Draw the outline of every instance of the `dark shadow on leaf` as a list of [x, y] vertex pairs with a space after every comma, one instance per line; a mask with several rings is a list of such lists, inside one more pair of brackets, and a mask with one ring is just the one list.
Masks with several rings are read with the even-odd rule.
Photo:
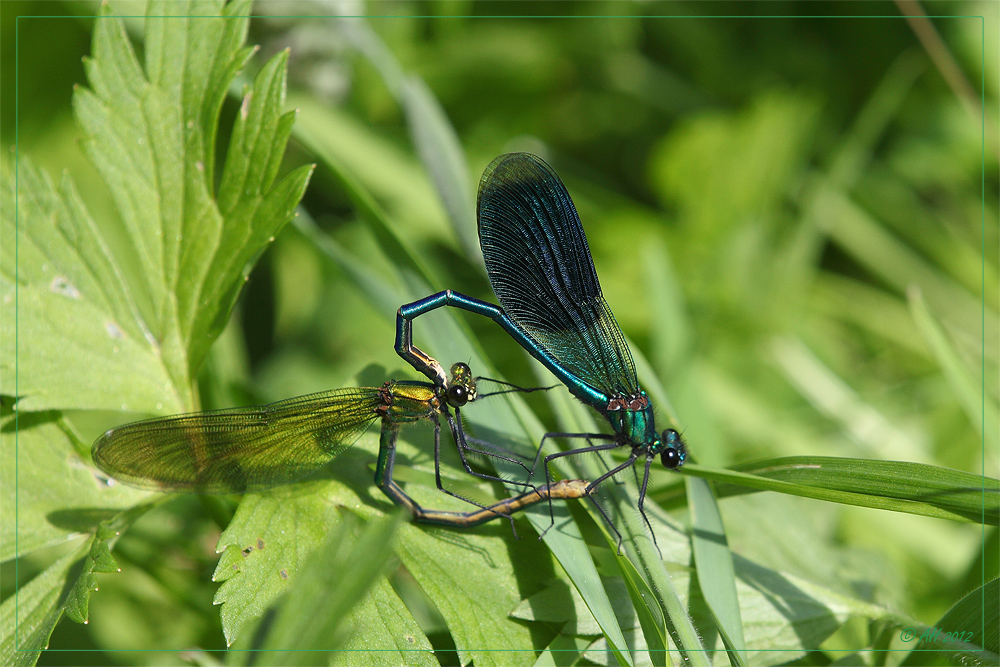
[[16, 420], [11, 420], [5, 424], [0, 428], [0, 432], [5, 433], [13, 433], [17, 430], [25, 430], [30, 428], [55, 422], [60, 418], [61, 413], [54, 411], [45, 411], [41, 412], [21, 412]]
[[[430, 537], [448, 544], [459, 547], [472, 554], [476, 554], [480, 556], [485, 566], [490, 569], [496, 568], [496, 564], [488, 550], [470, 543], [467, 538], [456, 529], [441, 527], [432, 527], [425, 524], [414, 524], [415, 526], [420, 527], [425, 530]], [[480, 526], [471, 530], [482, 531], [484, 527]]]
[[108, 521], [121, 513], [122, 509], [106, 508], [73, 508], [75, 509], [56, 510], [46, 515], [47, 522], [58, 528], [79, 532], [88, 532], [96, 529], [101, 522]]
[[695, 528], [692, 532], [694, 536], [701, 538], [718, 545], [728, 547], [728, 543], [724, 535], [716, 532], [711, 532]]
[[244, 652], [247, 656], [247, 665], [251, 666], [256, 664], [256, 658], [261, 655], [261, 651], [265, 643], [269, 632], [276, 618], [278, 604], [271, 604], [264, 612], [256, 626], [252, 635], [249, 648]]
[[389, 376], [384, 366], [375, 363], [365, 366], [357, 375], [357, 379], [359, 386], [377, 387], [391, 379], [402, 379], [402, 374], [397, 371], [394, 377]]
[[760, 566], [736, 554], [732, 554], [737, 575], [742, 581], [756, 590], [763, 596], [790, 622], [801, 644], [807, 649], [818, 647], [820, 643], [834, 633], [841, 625], [834, 612], [821, 602], [812, 597], [786, 578], [783, 574]]

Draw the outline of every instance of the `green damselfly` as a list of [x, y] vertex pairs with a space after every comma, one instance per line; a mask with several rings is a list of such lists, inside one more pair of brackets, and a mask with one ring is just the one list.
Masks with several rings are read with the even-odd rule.
[[[458, 527], [475, 526], [504, 516], [512, 521], [515, 512], [542, 501], [585, 497], [587, 484], [581, 480], [568, 480], [537, 487], [521, 483], [528, 491], [488, 506], [474, 502], [443, 488], [440, 470], [440, 415], [446, 417], [465, 467], [471, 472], [464, 453], [469, 451], [521, 463], [496, 451], [468, 448], [459, 413], [460, 408], [479, 398], [476, 381], [466, 363], [452, 365], [450, 380], [442, 383], [391, 380], [378, 387], [346, 388], [306, 395], [265, 405], [193, 413], [135, 422], [108, 430], [93, 445], [92, 456], [96, 466], [113, 478], [131, 486], [159, 491], [224, 494], [259, 491], [294, 482], [322, 467], [352, 445], [371, 424], [381, 418], [380, 444], [374, 483], [392, 500], [410, 511], [415, 521]], [[475, 511], [457, 512], [421, 508], [393, 479], [398, 432], [401, 425], [427, 419], [433, 423], [435, 472], [438, 489], [478, 506]], [[530, 391], [509, 385], [506, 391]], [[479, 473], [480, 477], [500, 480], [495, 476]]]

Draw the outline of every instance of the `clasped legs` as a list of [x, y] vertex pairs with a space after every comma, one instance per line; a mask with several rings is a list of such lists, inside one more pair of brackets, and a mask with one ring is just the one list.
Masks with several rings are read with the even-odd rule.
[[[480, 509], [467, 512], [461, 512], [426, 509], [409, 496], [393, 479], [398, 425], [386, 419], [383, 423], [380, 440], [380, 448], [375, 477], [376, 485], [398, 505], [407, 508], [416, 522], [463, 528], [477, 526], [495, 519], [504, 518], [509, 520], [516, 536], [513, 520], [513, 514], [535, 504], [556, 499], [568, 499], [586, 497], [588, 483], [582, 480], [565, 480], [539, 487], [488, 506], [475, 503]], [[438, 459], [440, 439], [440, 426], [435, 418], [435, 459]], [[439, 489], [448, 492], [440, 485], [440, 470], [436, 467]]]
[[[450, 290], [445, 290], [400, 307], [397, 316], [395, 347], [397, 354], [439, 386], [447, 385], [447, 379], [440, 365], [430, 356], [413, 344], [412, 335], [413, 319], [442, 307], [453, 307], [487, 317], [497, 323], [519, 344], [569, 387], [581, 387], [579, 380], [570, 374], [554, 359], [509, 318], [499, 306]], [[549, 462], [567, 455], [590, 451], [599, 452], [614, 449], [619, 445], [611, 435], [596, 433], [550, 433], [543, 437], [533, 463], [527, 471], [528, 481], [519, 484], [532, 491], [523, 495], [535, 498], [542, 496], [549, 501], [552, 516], [551, 500], [558, 497], [557, 491], [561, 484], [552, 481]], [[588, 447], [570, 452], [558, 452], [545, 457], [542, 463], [545, 470], [545, 485], [537, 488], [529, 482], [537, 468], [545, 438], [560, 437], [603, 440], [612, 440], [609, 444]], [[592, 492], [601, 481], [627, 467], [636, 459], [632, 458], [628, 463], [619, 466], [593, 483], [573, 487], [573, 497], [589, 497], [617, 535], [620, 549], [621, 537], [606, 512], [592, 496]], [[590, 404], [606, 399], [599, 395], [593, 397], [582, 387], [583, 396], [577, 396]], [[462, 456], [467, 472], [488, 479], [498, 478], [473, 472]], [[464, 446], [458, 443], [460, 455]]]
[[[517, 508], [545, 500], [551, 501], [552, 497], [582, 497], [584, 487], [576, 483], [568, 490], [559, 484], [538, 487], [530, 481], [531, 471], [516, 454], [501, 447], [466, 437], [463, 429], [459, 406], [454, 405], [454, 418], [447, 405], [442, 405], [442, 411], [452, 432], [462, 465], [466, 472], [481, 479], [515, 484], [526, 491], [516, 499], [488, 508], [445, 488], [441, 481], [439, 451], [440, 426], [435, 429], [435, 469], [437, 486], [440, 491], [474, 504], [491, 513], [493, 517], [509, 515], [511, 508]], [[448, 290], [401, 307], [397, 314], [397, 328], [395, 346], [397, 353], [417, 370], [425, 375], [436, 387], [448, 389], [452, 384], [440, 364], [432, 357], [414, 345], [412, 341], [412, 319], [443, 306], [457, 307], [491, 318], [509, 331], [516, 331], [504, 312], [497, 306]], [[474, 470], [467, 457], [468, 452], [507, 462], [523, 469], [528, 480], [519, 482]], [[418, 508], [410, 507], [418, 520], [441, 523]], [[392, 495], [397, 491], [384, 485], [383, 490]], [[469, 442], [482, 445], [484, 449], [470, 447]]]

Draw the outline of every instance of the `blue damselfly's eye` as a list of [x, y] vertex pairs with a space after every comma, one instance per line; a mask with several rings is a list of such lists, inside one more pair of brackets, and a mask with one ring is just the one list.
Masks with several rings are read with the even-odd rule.
[[677, 468], [683, 460], [677, 449], [667, 448], [661, 454], [661, 461], [663, 466], [669, 469]]

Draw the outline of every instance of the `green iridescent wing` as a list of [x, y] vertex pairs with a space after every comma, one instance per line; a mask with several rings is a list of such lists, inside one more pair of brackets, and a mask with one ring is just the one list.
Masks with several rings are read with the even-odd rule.
[[294, 481], [324, 465], [354, 443], [377, 417], [376, 410], [383, 401], [381, 388], [351, 388], [318, 393], [260, 406], [195, 413], [131, 423], [108, 431], [92, 446], [93, 460], [105, 473], [129, 485], [155, 490], [206, 493], [240, 493], [264, 489]]

